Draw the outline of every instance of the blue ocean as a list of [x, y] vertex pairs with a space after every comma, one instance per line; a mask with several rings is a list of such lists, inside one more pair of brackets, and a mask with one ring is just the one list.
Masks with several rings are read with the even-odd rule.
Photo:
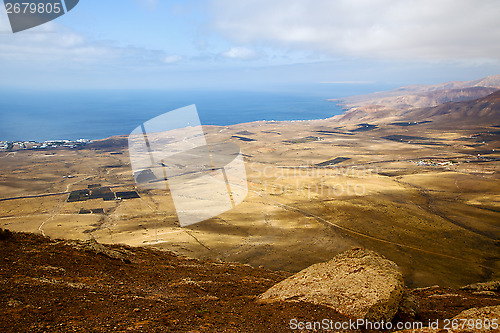
[[342, 113], [342, 109], [334, 103], [327, 100], [380, 90], [379, 86], [367, 85], [317, 85], [306, 87], [290, 87], [268, 91], [147, 91], [139, 90], [59, 91], [5, 90], [0, 92], [0, 141], [32, 140], [40, 142], [45, 140], [64, 139], [73, 140], [82, 138], [89, 139], [100, 139], [115, 135], [127, 135], [137, 126], [147, 120], [169, 111], [192, 104], [196, 105], [202, 125], [229, 125], [246, 122], [265, 120], [298, 120], [323, 119]]

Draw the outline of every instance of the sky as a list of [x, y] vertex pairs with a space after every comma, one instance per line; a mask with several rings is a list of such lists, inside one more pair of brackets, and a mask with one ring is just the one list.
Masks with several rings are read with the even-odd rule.
[[12, 33], [5, 9], [0, 6], [0, 88], [62, 89], [269, 89], [285, 86], [316, 84], [387, 84], [391, 85], [426, 84], [458, 80], [469, 80], [500, 73], [500, 0], [250, 0], [244, 1], [222, 0], [80, 0], [79, 4], [71, 11], [53, 21], [22, 32]]

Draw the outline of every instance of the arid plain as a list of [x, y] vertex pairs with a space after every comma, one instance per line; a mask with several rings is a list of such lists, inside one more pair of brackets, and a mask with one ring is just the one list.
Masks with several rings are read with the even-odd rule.
[[233, 141], [240, 146], [245, 160], [249, 192], [245, 200], [235, 208], [214, 218], [183, 228], [179, 226], [172, 199], [168, 191], [137, 189], [140, 198], [105, 201], [101, 198], [68, 202], [69, 192], [94, 186], [109, 187], [113, 192], [136, 190], [128, 155], [126, 137], [116, 137], [95, 142], [82, 149], [26, 150], [0, 154], [0, 227], [12, 230], [39, 233], [55, 238], [88, 239], [93, 236], [98, 242], [160, 247], [193, 257], [236, 261], [266, 268], [295, 272], [313, 263], [328, 260], [341, 251], [358, 246], [373, 249], [399, 264], [410, 286], [445, 285], [455, 286], [480, 281], [500, 278], [500, 161], [500, 138], [498, 124], [461, 127], [439, 125], [434, 122], [410, 123], [345, 123], [331, 119], [325, 120], [286, 122], [257, 122], [224, 127], [206, 126], [204, 130], [209, 143]]

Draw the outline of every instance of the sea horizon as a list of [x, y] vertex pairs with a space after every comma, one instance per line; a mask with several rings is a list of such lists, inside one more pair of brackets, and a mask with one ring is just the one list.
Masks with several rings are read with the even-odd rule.
[[373, 84], [323, 85], [284, 87], [266, 91], [250, 90], [59, 90], [31, 90], [5, 89], [0, 92], [0, 115], [3, 119], [0, 123], [0, 141], [35, 141], [91, 139], [96, 140], [121, 135], [127, 135], [140, 124], [161, 114], [192, 104], [196, 105], [202, 125], [226, 126], [257, 121], [300, 121], [330, 118], [345, 111], [337, 103], [327, 100], [378, 91], [387, 87]]

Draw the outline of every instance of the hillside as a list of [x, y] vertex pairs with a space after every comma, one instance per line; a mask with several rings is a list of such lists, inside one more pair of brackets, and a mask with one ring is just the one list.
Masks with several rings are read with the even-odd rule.
[[363, 107], [376, 105], [400, 111], [416, 108], [430, 107], [449, 102], [456, 102], [477, 99], [489, 95], [500, 88], [500, 75], [493, 75], [482, 79], [467, 81], [458, 81], [432, 85], [412, 85], [399, 88], [388, 91], [380, 92], [364, 95], [353, 96], [340, 99], [333, 99], [329, 101], [337, 102], [346, 109], [362, 108]]
[[[180, 227], [170, 191], [149, 191], [136, 188], [127, 150], [123, 146], [123, 136], [97, 141], [82, 148], [62, 148], [42, 150], [21, 150], [15, 153], [1, 152], [0, 227], [15, 231], [38, 233], [59, 239], [88, 240], [91, 235], [100, 243], [158, 247], [191, 257], [241, 263], [273, 270], [297, 272], [313, 264], [326, 261], [340, 253], [354, 247], [371, 249], [393, 261], [402, 269], [406, 285], [412, 287], [439, 285], [455, 287], [476, 282], [500, 279], [499, 230], [499, 179], [500, 165], [498, 123], [489, 121], [487, 126], [436, 128], [434, 122], [405, 122], [394, 120], [386, 123], [362, 122], [344, 124], [329, 119], [303, 122], [256, 122], [225, 127], [209, 126], [205, 128], [207, 142], [232, 142], [239, 145], [245, 159], [249, 194], [240, 205], [222, 214], [185, 228]], [[120, 193], [136, 193], [134, 198], [123, 199]], [[104, 200], [104, 194], [114, 196], [118, 200]], [[207, 185], [199, 191], [211, 190]]]
[[500, 91], [499, 91], [482, 98], [471, 101], [461, 102], [453, 102], [447, 103], [434, 107], [411, 110], [404, 113], [400, 116], [405, 120], [416, 121], [428, 120], [431, 119], [436, 122], [443, 122], [452, 123], [458, 122], [462, 123], [466, 122], [470, 124], [491, 124], [496, 125], [500, 124]]
[[58, 332], [81, 331], [106, 332], [111, 331], [158, 332], [173, 331], [177, 332], [194, 331], [228, 332], [273, 331], [278, 332], [290, 316], [295, 317], [306, 314], [316, 318], [343, 318], [331, 310], [306, 304], [256, 305], [253, 300], [259, 294], [290, 274], [283, 272], [275, 272], [239, 264], [204, 261], [177, 256], [173, 253], [149, 248], [105, 245], [88, 242], [77, 242], [62, 240], [52, 240], [35, 234], [14, 233], [8, 239], [0, 240], [0, 268], [0, 332]]
[[[263, 304], [255, 302], [256, 297], [278, 282], [288, 277], [289, 273], [271, 271], [240, 264], [197, 260], [179, 256], [171, 252], [149, 248], [99, 244], [94, 241], [81, 242], [64, 240], [54, 240], [33, 234], [0, 232], [0, 332], [88, 332], [189, 332], [287, 332], [290, 319], [295, 318], [306, 321], [313, 321], [325, 318], [344, 322], [347, 318], [326, 307], [308, 304], [304, 302]], [[500, 304], [500, 293], [496, 291], [482, 292], [434, 287], [409, 291], [419, 300], [420, 308], [416, 320], [425, 322], [429, 320], [450, 318], [465, 309]], [[395, 320], [410, 320], [400, 316]]]
[[[495, 125], [500, 124], [500, 91], [494, 89], [494, 92], [486, 96], [471, 100], [453, 101], [449, 101], [445, 98], [439, 102], [423, 103], [424, 104], [437, 104], [436, 106], [412, 108], [413, 109], [399, 108], [392, 108], [395, 106], [389, 101], [386, 105], [384, 101], [380, 101], [381, 105], [368, 105], [354, 108], [345, 112], [342, 115], [334, 117], [335, 120], [343, 123], [362, 122], [368, 122], [387, 123], [399, 121], [419, 122], [424, 121], [432, 121], [438, 125], [456, 123], [463, 125]], [[398, 101], [407, 100], [407, 97], [398, 97]], [[490, 91], [489, 88], [479, 89], [481, 93], [485, 91]], [[434, 92], [428, 96], [440, 93], [438, 93]], [[461, 100], [458, 96], [455, 100]], [[480, 88], [469, 88], [472, 89], [478, 89]]]

